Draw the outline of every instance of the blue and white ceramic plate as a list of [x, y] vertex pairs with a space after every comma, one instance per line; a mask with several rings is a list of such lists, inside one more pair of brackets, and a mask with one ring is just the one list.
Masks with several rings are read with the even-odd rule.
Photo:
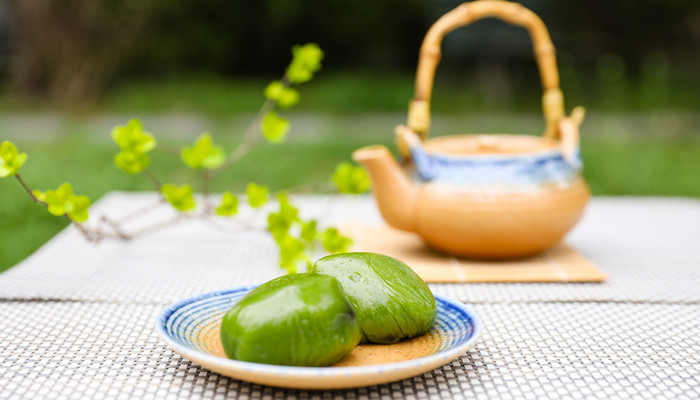
[[249, 286], [229, 290], [213, 292], [185, 299], [169, 306], [158, 316], [157, 331], [164, 341], [179, 354], [200, 366], [229, 377], [266, 385], [302, 389], [335, 389], [367, 386], [401, 380], [433, 370], [457, 358], [474, 346], [482, 331], [481, 322], [473, 311], [456, 301], [435, 295], [438, 311], [436, 321], [431, 331], [423, 336], [391, 345], [360, 345], [342, 361], [332, 367], [296, 367], [261, 364], [232, 360], [225, 357], [220, 343], [219, 328], [224, 314], [240, 299], [257, 286]]

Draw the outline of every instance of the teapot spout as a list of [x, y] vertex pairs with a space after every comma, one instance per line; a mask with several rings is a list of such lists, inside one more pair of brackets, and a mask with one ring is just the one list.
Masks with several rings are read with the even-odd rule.
[[415, 231], [416, 209], [418, 191], [398, 164], [388, 149], [384, 146], [370, 146], [356, 150], [352, 155], [353, 159], [367, 170], [372, 182], [372, 191], [382, 216], [388, 224], [398, 229], [409, 231]]

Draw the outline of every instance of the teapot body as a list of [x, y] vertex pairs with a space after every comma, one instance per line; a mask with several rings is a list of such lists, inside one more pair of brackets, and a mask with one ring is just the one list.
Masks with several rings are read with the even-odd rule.
[[411, 173], [417, 192], [413, 230], [417, 233], [433, 248], [456, 255], [480, 258], [503, 258], [524, 257], [538, 253], [558, 243], [582, 216], [590, 195], [589, 190], [580, 173], [581, 164], [578, 152], [569, 157], [545, 139], [525, 136], [498, 135], [485, 137], [478, 135], [460, 135], [429, 140], [424, 143], [424, 148], [411, 148]]

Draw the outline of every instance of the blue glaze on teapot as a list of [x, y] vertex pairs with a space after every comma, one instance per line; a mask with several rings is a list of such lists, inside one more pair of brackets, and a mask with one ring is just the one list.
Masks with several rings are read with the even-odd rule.
[[577, 138], [573, 138], [573, 145], [566, 151], [560, 146], [553, 145], [549, 148], [541, 138], [533, 138], [529, 139], [521, 137], [517, 139], [529, 145], [536, 144], [540, 147], [528, 151], [499, 153], [498, 143], [511, 143], [514, 138], [510, 135], [483, 136], [479, 135], [464, 135], [460, 138], [462, 142], [471, 142], [472, 153], [457, 154], [437, 151], [427, 151], [424, 143], [412, 130], [399, 127], [396, 132], [398, 141], [408, 148], [413, 169], [412, 177], [417, 184], [446, 184], [471, 189], [500, 187], [516, 190], [532, 187], [551, 186], [565, 187], [580, 176], [582, 164]]
[[558, 150], [544, 151], [533, 154], [507, 155], [454, 155], [439, 153], [429, 153], [422, 147], [413, 145], [410, 149], [411, 158], [414, 166], [414, 178], [423, 183], [438, 183], [461, 184], [471, 186], [502, 186], [521, 187], [545, 185], [551, 184], [558, 185], [563, 185], [577, 177], [582, 167], [580, 152], [577, 148], [571, 161], [566, 160], [562, 152]]

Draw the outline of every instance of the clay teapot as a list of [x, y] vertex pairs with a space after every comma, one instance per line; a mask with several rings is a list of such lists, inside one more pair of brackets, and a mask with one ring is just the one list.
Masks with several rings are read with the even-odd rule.
[[[577, 106], [569, 117], [565, 115], [553, 45], [545, 26], [538, 16], [520, 4], [503, 1], [481, 0], [462, 4], [439, 19], [429, 30], [421, 46], [414, 99], [410, 102], [407, 126], [399, 125], [395, 131], [398, 150], [403, 157], [403, 166], [399, 165], [385, 146], [371, 146], [356, 150], [352, 157], [368, 171], [372, 181], [373, 193], [383, 217], [392, 227], [418, 233], [429, 246], [448, 253], [468, 257], [499, 259], [530, 256], [555, 245], [580, 220], [590, 195], [588, 188], [580, 173], [582, 166], [579, 150], [579, 126], [583, 119], [583, 109]], [[430, 123], [429, 105], [435, 71], [440, 57], [440, 45], [444, 35], [457, 28], [486, 17], [496, 17], [527, 29], [531, 36], [544, 90], [543, 108], [546, 127], [543, 136], [466, 134], [427, 139]]]

